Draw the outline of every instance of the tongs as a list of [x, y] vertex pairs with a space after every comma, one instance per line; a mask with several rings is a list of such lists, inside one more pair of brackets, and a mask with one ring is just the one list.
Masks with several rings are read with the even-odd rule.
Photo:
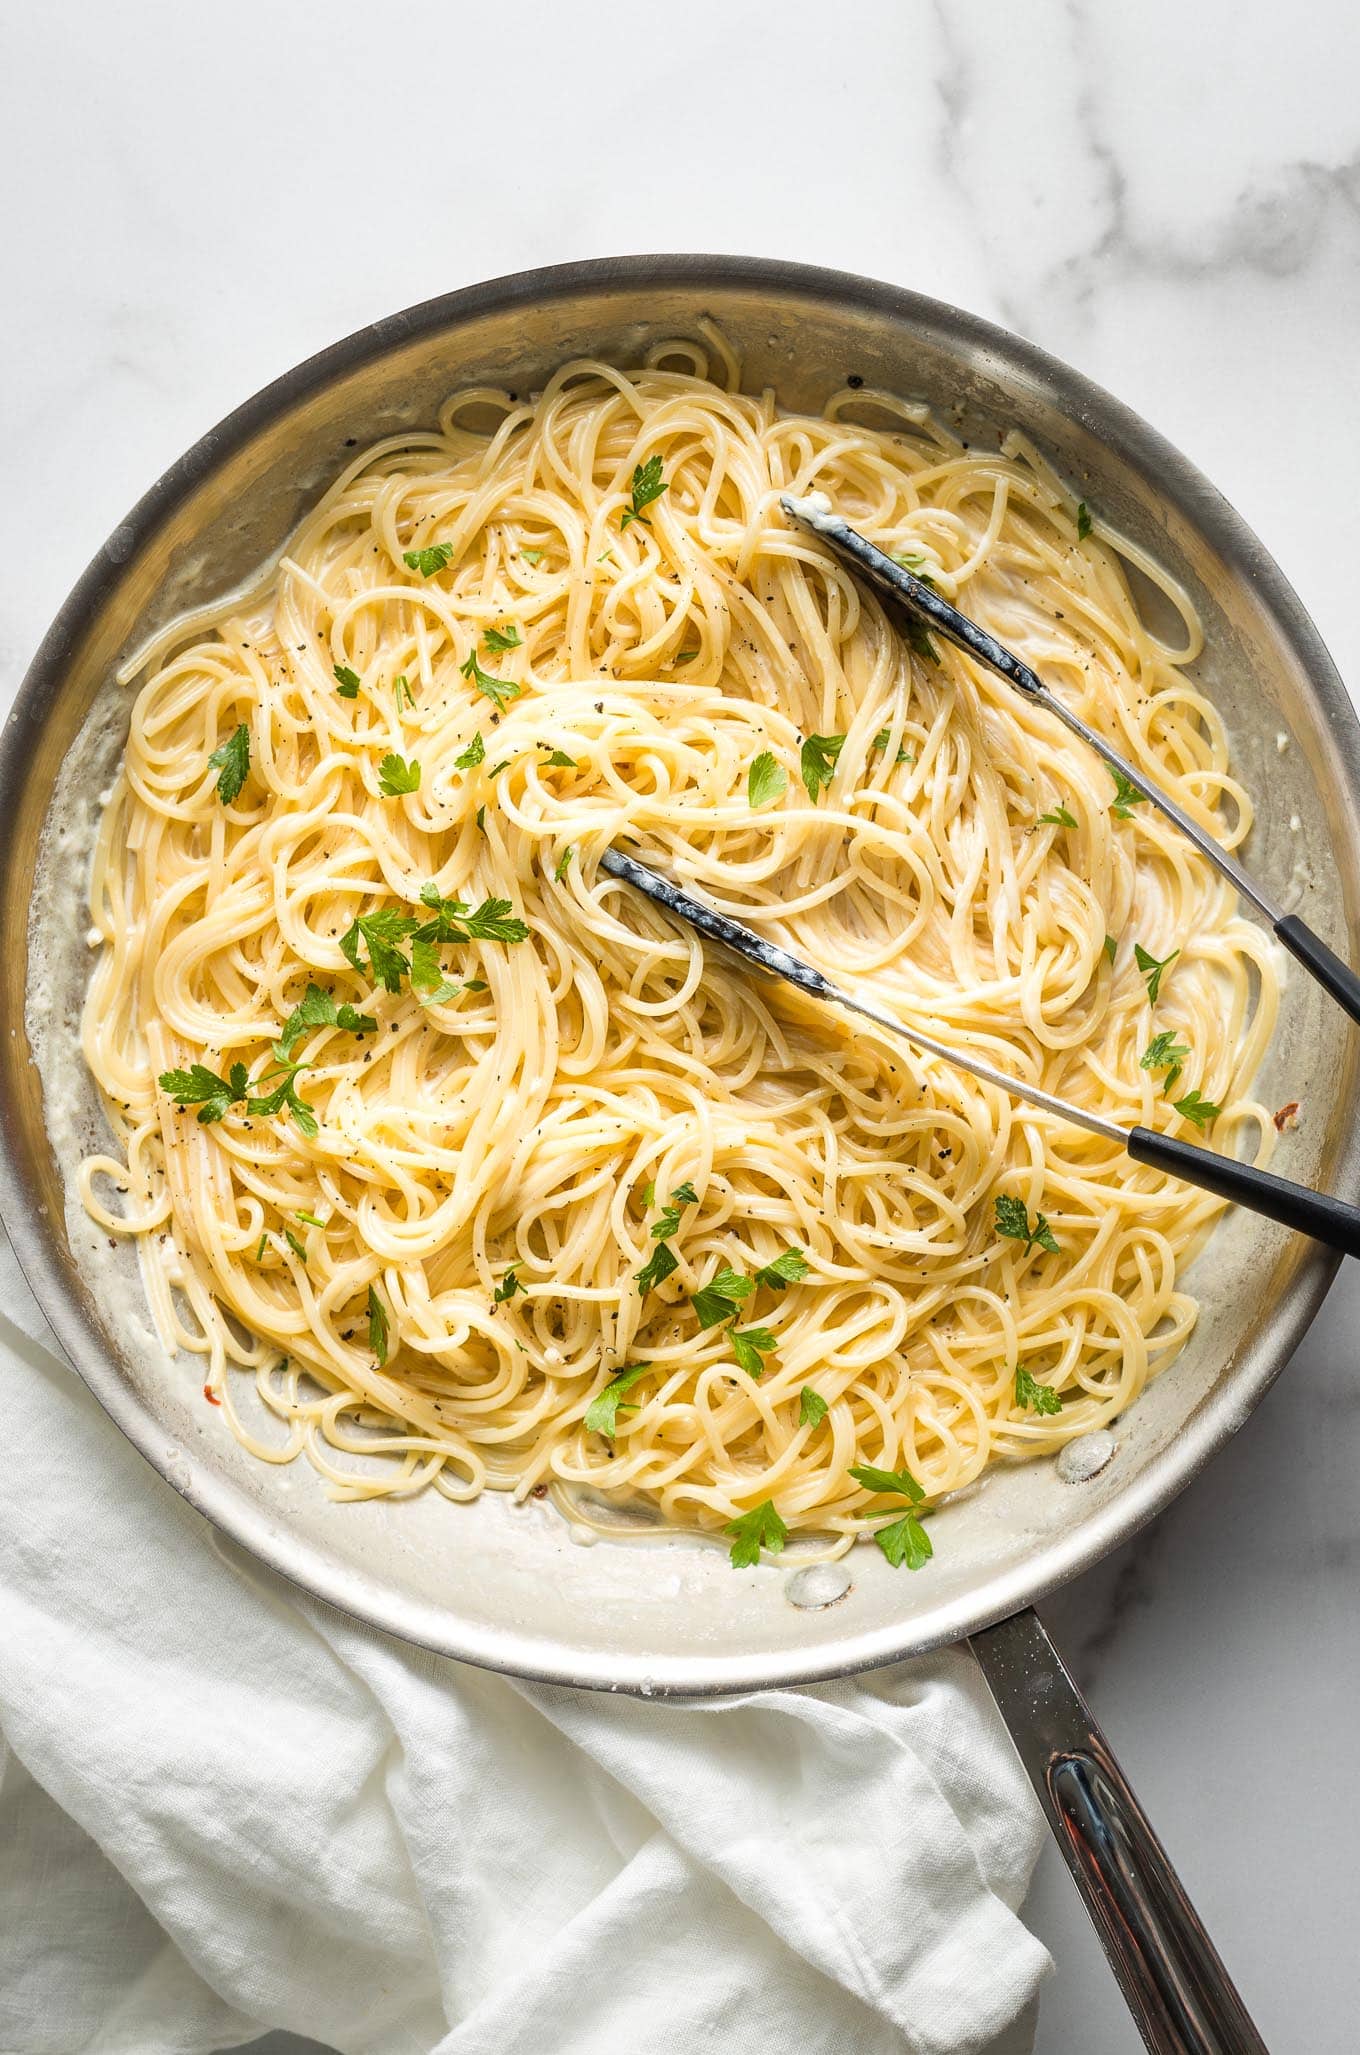
[[1283, 913], [1229, 851], [1165, 792], [1063, 703], [1022, 660], [923, 581], [906, 570], [835, 513], [828, 498], [818, 491], [805, 497], [781, 496], [783, 512], [818, 535], [831, 553], [882, 591], [901, 602], [919, 622], [977, 659], [1087, 743], [1119, 777], [1125, 780], [1174, 825], [1259, 913], [1281, 943], [1355, 1020], [1360, 1022], [1360, 977], [1297, 915]]
[[1226, 1156], [1142, 1126], [1125, 1127], [1000, 1070], [967, 1049], [940, 1040], [901, 1021], [875, 1002], [834, 984], [820, 969], [702, 900], [631, 855], [610, 846], [599, 859], [603, 870], [631, 885], [711, 941], [731, 949], [763, 971], [783, 979], [812, 998], [852, 1011], [911, 1045], [1024, 1102], [1117, 1144], [1135, 1161], [1166, 1171], [1182, 1180], [1350, 1255], [1360, 1254], [1360, 1208]]

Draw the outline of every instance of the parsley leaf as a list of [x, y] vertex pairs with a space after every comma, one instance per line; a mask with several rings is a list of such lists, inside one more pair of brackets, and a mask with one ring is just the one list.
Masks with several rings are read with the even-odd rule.
[[1173, 1102], [1176, 1111], [1194, 1123], [1201, 1131], [1221, 1113], [1221, 1107], [1203, 1098], [1196, 1088], [1178, 1101]]
[[228, 1077], [224, 1078], [196, 1062], [189, 1070], [169, 1070], [161, 1074], [158, 1081], [162, 1089], [181, 1106], [196, 1104], [200, 1107], [197, 1117], [200, 1124], [211, 1124], [221, 1120], [233, 1105], [247, 1096], [248, 1083], [245, 1065], [233, 1063]]
[[529, 933], [527, 924], [511, 914], [511, 901], [490, 896], [474, 909], [469, 909], [462, 901], [442, 897], [435, 881], [430, 881], [421, 889], [421, 902], [435, 913], [435, 919], [418, 928], [419, 939], [435, 943], [459, 943], [474, 939], [514, 944], [527, 940]]
[[516, 1269], [512, 1264], [507, 1270], [500, 1284], [494, 1288], [493, 1303], [497, 1306], [507, 1302], [524, 1289], [518, 1279]]
[[1079, 823], [1066, 807], [1059, 805], [1038, 817], [1040, 824], [1050, 824], [1075, 829]]
[[600, 1433], [613, 1440], [618, 1432], [617, 1417], [620, 1411], [636, 1411], [636, 1404], [623, 1402], [625, 1394], [654, 1367], [647, 1361], [628, 1366], [613, 1377], [591, 1403], [584, 1417], [584, 1426], [589, 1431]]
[[1158, 960], [1139, 944], [1135, 944], [1135, 958], [1138, 970], [1146, 976], [1149, 1004], [1155, 1004], [1158, 999], [1163, 975], [1169, 966], [1180, 954], [1179, 949], [1175, 950], [1165, 959]]
[[677, 666], [687, 665], [700, 655], [700, 649], [694, 648], [681, 651], [676, 656], [673, 663]]
[[661, 1240], [656, 1245], [643, 1269], [636, 1273], [635, 1279], [640, 1295], [644, 1296], [671, 1276], [678, 1267], [678, 1259], [667, 1241]]
[[352, 700], [357, 698], [361, 682], [359, 674], [348, 666], [335, 665], [332, 670], [337, 683], [338, 696]]
[[250, 729], [246, 723], [237, 726], [230, 738], [210, 755], [208, 761], [210, 767], [219, 770], [216, 787], [219, 799], [226, 805], [235, 801], [246, 781], [250, 766]]
[[398, 754], [389, 753], [383, 757], [379, 767], [379, 789], [384, 796], [399, 796], [413, 793], [419, 789], [421, 780], [421, 767], [417, 760], [412, 759], [409, 763]]
[[830, 786], [836, 763], [846, 740], [844, 735], [811, 735], [803, 742], [800, 755], [800, 768], [802, 780], [811, 800], [815, 805], [821, 791]]
[[669, 1238], [678, 1231], [683, 1206], [697, 1204], [697, 1194], [691, 1182], [687, 1181], [672, 1190], [668, 1207], [659, 1217], [651, 1230], [652, 1236], [657, 1239]]
[[1155, 1035], [1140, 1059], [1140, 1067], [1150, 1072], [1168, 1072], [1162, 1088], [1169, 1093], [1180, 1075], [1184, 1061], [1190, 1053], [1188, 1046], [1177, 1043], [1175, 1030], [1165, 1030]]
[[483, 738], [479, 730], [471, 742], [455, 759], [455, 767], [461, 769], [471, 769], [481, 764], [485, 757], [485, 748]]
[[755, 1289], [754, 1281], [735, 1272], [728, 1266], [723, 1266], [709, 1283], [693, 1295], [690, 1302], [702, 1328], [708, 1328], [732, 1316], [740, 1305]]
[[891, 1471], [869, 1465], [852, 1466], [849, 1473], [854, 1480], [872, 1492], [903, 1496], [913, 1503], [920, 1503], [926, 1496], [924, 1489], [906, 1469]]
[[520, 548], [519, 555], [522, 560], [535, 567], [541, 562], [545, 553], [542, 549]]
[[1108, 934], [1104, 937], [1103, 951], [1112, 966], [1115, 962], [1117, 946], [1117, 941], [1115, 936]]
[[512, 681], [498, 678], [484, 671], [479, 664], [474, 649], [469, 655], [465, 663], [459, 667], [461, 675], [470, 681], [478, 692], [489, 699], [503, 712], [508, 702], [521, 694], [522, 687]]
[[[267, 1094], [248, 1097], [246, 1103], [248, 1113], [253, 1116], [273, 1117], [287, 1108], [300, 1132], [309, 1139], [315, 1138], [319, 1131], [317, 1120], [311, 1106], [297, 1094], [294, 1079], [305, 1066], [301, 1064], [290, 1064], [282, 1080]], [[268, 1078], [262, 1077], [257, 1083], [268, 1083]]]
[[804, 1386], [800, 1393], [799, 1423], [803, 1425], [815, 1428], [825, 1417], [829, 1409], [827, 1401], [810, 1386]]
[[434, 944], [418, 934], [412, 941], [411, 954], [410, 983], [422, 1005], [440, 1004], [457, 994], [459, 986], [447, 980]]
[[547, 757], [545, 768], [568, 768], [575, 769], [579, 768], [578, 762], [561, 749], [554, 749]]
[[1106, 765], [1117, 788], [1111, 806], [1112, 814], [1118, 818], [1130, 818], [1134, 806], [1145, 802], [1146, 795], [1121, 772]]
[[429, 578], [446, 568], [455, 553], [451, 543], [440, 543], [434, 545], [403, 553], [403, 561], [408, 568], [416, 572], [423, 578]]
[[904, 633], [909, 646], [916, 654], [937, 667], [940, 662], [938, 651], [927, 630], [921, 622], [910, 617], [904, 624]]
[[730, 1553], [732, 1568], [743, 1568], [757, 1565], [763, 1548], [773, 1555], [783, 1551], [788, 1531], [771, 1500], [766, 1501], [728, 1523], [723, 1532], [735, 1537]]
[[911, 1571], [920, 1570], [933, 1555], [933, 1547], [924, 1526], [913, 1514], [906, 1514], [897, 1521], [875, 1532], [874, 1541], [892, 1567], [899, 1568], [905, 1565]]
[[362, 972], [361, 947], [367, 945], [371, 976], [393, 994], [399, 993], [402, 977], [410, 971], [409, 961], [398, 945], [412, 935], [420, 925], [416, 918], [392, 908], [383, 908], [369, 914], [358, 915], [340, 940], [340, 949], [356, 970]]
[[554, 880], [559, 883], [564, 881], [573, 859], [575, 852], [575, 845], [568, 845], [559, 858], [554, 869]]
[[1036, 1213], [1034, 1225], [1030, 1225], [1028, 1213], [1023, 1201], [1016, 1197], [1001, 1195], [995, 1199], [995, 1228], [1000, 1235], [1023, 1241], [1027, 1253], [1036, 1245], [1050, 1253], [1059, 1254], [1059, 1247], [1046, 1218], [1042, 1213]]
[[[876, 734], [871, 745], [874, 751], [882, 753], [888, 749], [891, 731], [890, 727], [886, 726]], [[914, 762], [914, 755], [904, 747], [899, 746], [894, 762], [897, 765]]]
[[485, 631], [482, 638], [484, 649], [495, 652], [504, 652], [522, 646], [522, 639], [517, 626], [512, 623], [504, 629], [494, 627]]
[[370, 1286], [367, 1299], [368, 1331], [369, 1346], [379, 1366], [385, 1365], [388, 1353], [389, 1337], [389, 1326], [387, 1313], [374, 1287]]
[[1014, 1382], [1015, 1404], [1040, 1416], [1056, 1415], [1061, 1411], [1064, 1403], [1061, 1394], [1051, 1386], [1039, 1383], [1022, 1363], [1017, 1363]]
[[642, 510], [657, 500], [670, 487], [661, 477], [663, 460], [661, 453], [655, 453], [642, 464], [635, 466], [632, 478], [630, 506], [623, 511], [620, 522], [621, 533], [634, 520], [648, 526], [652, 525]]
[[333, 1026], [361, 1035], [377, 1032], [377, 1021], [370, 1016], [361, 1014], [348, 1002], [338, 1006], [331, 992], [309, 982], [303, 998], [288, 1017], [273, 1048], [277, 1058], [285, 1063], [290, 1060], [296, 1043], [315, 1027]]
[[764, 1326], [755, 1326], [745, 1329], [731, 1328], [729, 1336], [738, 1366], [757, 1382], [763, 1374], [764, 1365], [761, 1359], [764, 1354], [772, 1353], [777, 1347], [776, 1339], [770, 1329]]
[[1092, 531], [1093, 523], [1085, 502], [1080, 501], [1077, 508], [1076, 521], [1077, 536], [1079, 540], [1085, 540]]
[[751, 764], [748, 776], [748, 804], [753, 810], [780, 796], [787, 788], [787, 773], [770, 751], [762, 751]]
[[757, 1270], [755, 1280], [758, 1285], [782, 1292], [788, 1284], [800, 1282], [809, 1274], [810, 1266], [802, 1251], [794, 1246], [785, 1250], [772, 1263]]

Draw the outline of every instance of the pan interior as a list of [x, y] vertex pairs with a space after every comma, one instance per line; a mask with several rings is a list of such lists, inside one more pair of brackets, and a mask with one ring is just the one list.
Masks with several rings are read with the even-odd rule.
[[[0, 1117], [11, 1162], [7, 1219], [19, 1255], [71, 1357], [107, 1408], [171, 1482], [239, 1541], [329, 1600], [441, 1651], [539, 1676], [600, 1687], [697, 1693], [828, 1675], [935, 1645], [1001, 1616], [1094, 1559], [1162, 1505], [1251, 1409], [1301, 1334], [1336, 1266], [1323, 1252], [1246, 1214], [1229, 1217], [1192, 1269], [1202, 1317], [1185, 1352], [1117, 1425], [1115, 1457], [1086, 1483], [1064, 1483], [1052, 1459], [992, 1473], [934, 1520], [935, 1559], [921, 1575], [894, 1572], [870, 1546], [851, 1552], [849, 1591], [830, 1606], [799, 1606], [792, 1562], [735, 1576], [722, 1549], [683, 1536], [583, 1545], [545, 1503], [516, 1508], [494, 1493], [463, 1509], [433, 1496], [335, 1506], [305, 1460], [280, 1469], [247, 1456], [203, 1397], [197, 1361], [167, 1362], [150, 1327], [133, 1253], [94, 1230], [67, 1183], [75, 1161], [107, 1132], [78, 1048], [78, 1019], [90, 965], [83, 896], [92, 831], [126, 733], [130, 693], [114, 681], [118, 663], [166, 621], [244, 582], [359, 446], [430, 418], [455, 386], [482, 381], [530, 391], [571, 355], [636, 365], [651, 344], [715, 319], [743, 356], [747, 389], [773, 385], [785, 407], [814, 410], [851, 374], [930, 404], [971, 442], [992, 446], [1019, 425], [1109, 525], [1138, 541], [1189, 587], [1206, 627], [1207, 650], [1194, 675], [1226, 716], [1236, 765], [1260, 809], [1247, 860], [1274, 894], [1344, 950], [1360, 909], [1360, 749], [1353, 715], [1312, 627], [1269, 559], [1204, 480], [1121, 407], [1035, 351], [941, 305], [838, 276], [737, 260], [638, 259], [534, 275], [461, 294], [363, 332], [259, 396], [189, 455], [111, 539], [44, 644], [7, 731], [0, 775], [0, 901], [7, 933], [29, 932], [28, 958], [9, 952]], [[1286, 979], [1279, 1029], [1257, 1088], [1269, 1105], [1299, 1099], [1304, 1115], [1275, 1157], [1284, 1174], [1348, 1193], [1356, 1187], [1355, 1044], [1344, 1017], [1298, 972]]]

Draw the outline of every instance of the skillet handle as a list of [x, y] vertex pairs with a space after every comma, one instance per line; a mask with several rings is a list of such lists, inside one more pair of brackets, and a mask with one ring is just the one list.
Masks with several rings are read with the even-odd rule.
[[1093, 1716], [1034, 1611], [1026, 1610], [970, 1638], [973, 1648], [1145, 2043], [1154, 2055], [1267, 2055], [1266, 2047]]

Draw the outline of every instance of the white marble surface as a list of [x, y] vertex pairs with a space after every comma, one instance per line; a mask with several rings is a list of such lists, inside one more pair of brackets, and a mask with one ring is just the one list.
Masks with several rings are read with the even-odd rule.
[[[1360, 16], [1330, 0], [1291, 22], [1263, 0], [1148, 1], [1137, 9], [1031, 0], [764, 7], [694, 0], [684, 9], [598, 0], [586, 11], [530, 0], [515, 8], [380, 8], [347, 0], [205, 9], [136, 0], [111, 8], [4, 9], [3, 164], [0, 504], [0, 700], [7, 696], [70, 581], [147, 483], [202, 429], [270, 376], [364, 320], [472, 279], [572, 256], [669, 247], [781, 254], [875, 274], [951, 299], [1025, 332], [1120, 394], [1197, 460], [1259, 530], [1315, 614], [1344, 674], [1359, 682], [1356, 336], [1360, 315]], [[1360, 1798], [1360, 1613], [1357, 1609], [1360, 1268], [1342, 1280], [1282, 1386], [1199, 1484], [1146, 1537], [1059, 1598], [1048, 1612], [1273, 2047], [1326, 2055], [1355, 2047], [1360, 1981], [1350, 1827]], [[1055, 1858], [1043, 1866], [1030, 1913], [1058, 1959], [1037, 2032], [1041, 2055], [1122, 2055], [1138, 2046]], [[832, 168], [790, 179], [785, 143], [811, 136], [836, 146]]]

